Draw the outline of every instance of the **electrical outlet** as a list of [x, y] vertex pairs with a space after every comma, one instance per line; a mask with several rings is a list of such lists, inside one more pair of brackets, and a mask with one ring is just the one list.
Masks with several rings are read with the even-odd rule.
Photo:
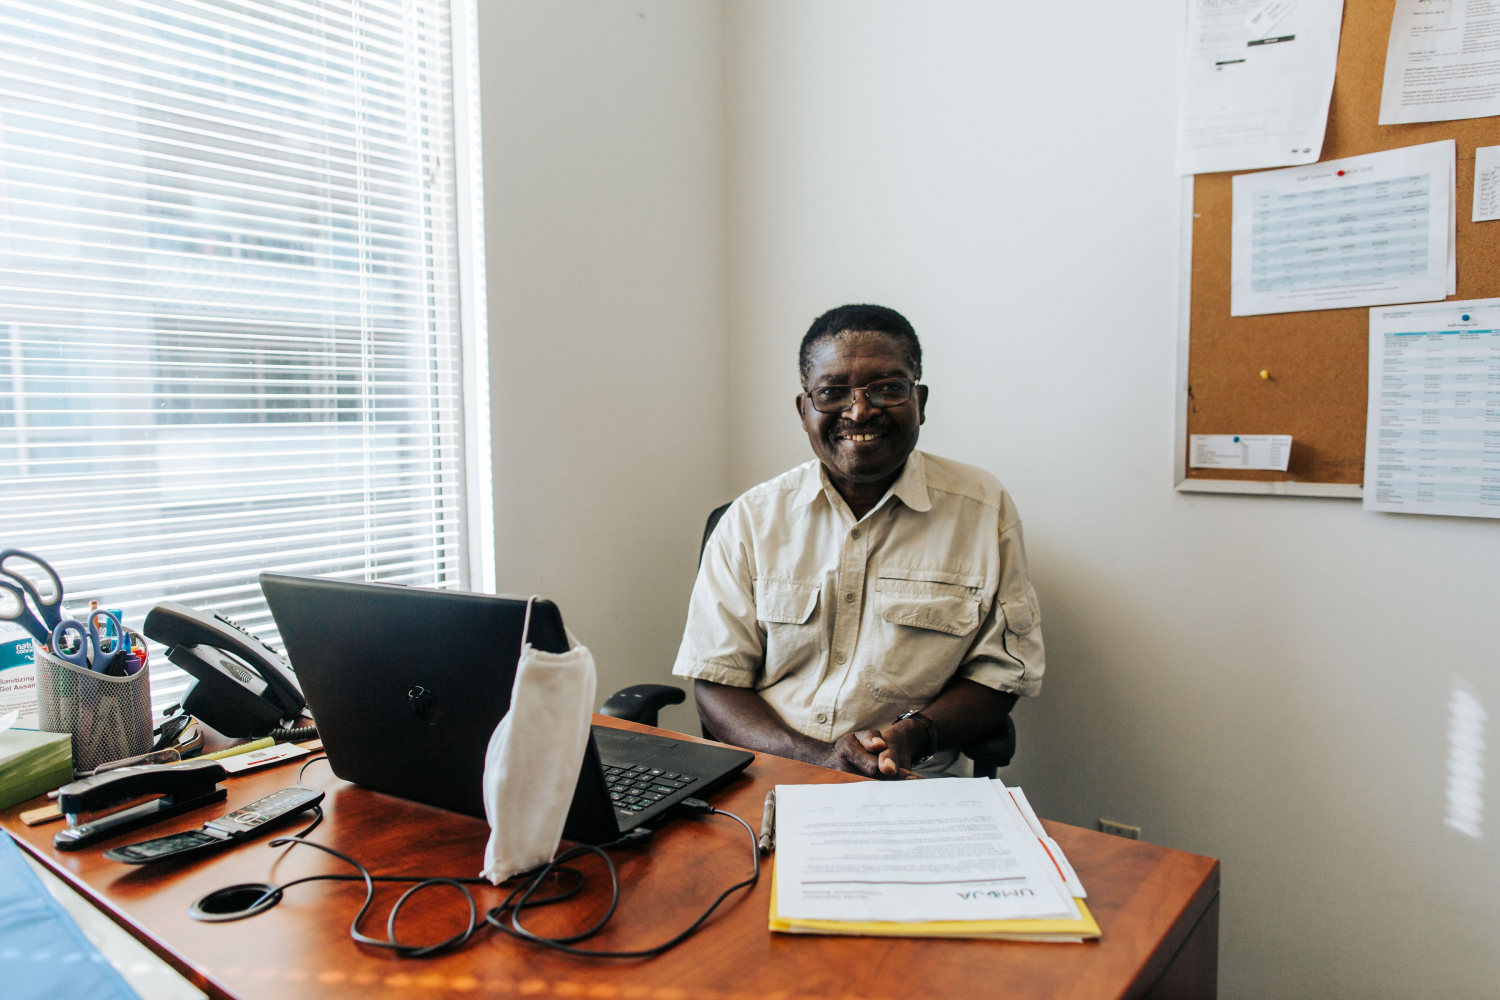
[[1141, 833], [1140, 827], [1126, 824], [1115, 821], [1099, 818], [1097, 822], [1099, 832], [1139, 841]]

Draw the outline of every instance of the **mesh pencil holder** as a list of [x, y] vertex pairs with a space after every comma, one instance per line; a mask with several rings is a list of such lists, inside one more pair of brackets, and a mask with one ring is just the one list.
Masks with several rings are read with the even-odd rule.
[[149, 664], [131, 676], [113, 677], [83, 669], [48, 652], [38, 642], [34, 651], [40, 731], [71, 734], [74, 771], [91, 771], [101, 764], [150, 751], [153, 741], [149, 673]]

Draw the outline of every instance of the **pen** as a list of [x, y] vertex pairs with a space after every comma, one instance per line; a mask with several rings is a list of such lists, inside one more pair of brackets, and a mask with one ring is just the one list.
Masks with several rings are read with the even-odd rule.
[[775, 811], [775, 793], [774, 788], [767, 793], [763, 809], [763, 815], [760, 835], [758, 841], [759, 852], [763, 855], [769, 855], [774, 849], [775, 844], [774, 833]]

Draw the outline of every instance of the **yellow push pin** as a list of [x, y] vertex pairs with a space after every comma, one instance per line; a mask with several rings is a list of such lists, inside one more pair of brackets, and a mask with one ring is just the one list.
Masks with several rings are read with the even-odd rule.
[[1260, 377], [1264, 380], [1269, 380], [1270, 376], [1268, 370], [1260, 370]]

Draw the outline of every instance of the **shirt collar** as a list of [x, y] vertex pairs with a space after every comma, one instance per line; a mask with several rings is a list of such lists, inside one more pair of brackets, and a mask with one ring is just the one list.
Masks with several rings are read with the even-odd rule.
[[812, 463], [812, 473], [806, 477], [793, 502], [793, 508], [797, 509], [811, 504], [826, 488], [831, 489], [831, 485], [826, 478], [826, 474], [820, 462], [815, 459]]
[[[929, 512], [932, 506], [926, 484], [924, 455], [915, 449], [909, 457], [901, 475], [888, 492], [887, 498], [893, 495], [914, 512]], [[831, 498], [833, 488], [821, 463], [814, 461], [815, 475], [808, 476], [797, 493], [793, 503], [794, 509], [809, 505], [821, 494], [827, 493]], [[875, 509], [886, 503], [884, 497]]]
[[925, 477], [925, 465], [923, 453], [914, 449], [908, 459], [902, 474], [889, 492], [899, 499], [910, 509], [917, 512], [926, 512], [932, 509]]

